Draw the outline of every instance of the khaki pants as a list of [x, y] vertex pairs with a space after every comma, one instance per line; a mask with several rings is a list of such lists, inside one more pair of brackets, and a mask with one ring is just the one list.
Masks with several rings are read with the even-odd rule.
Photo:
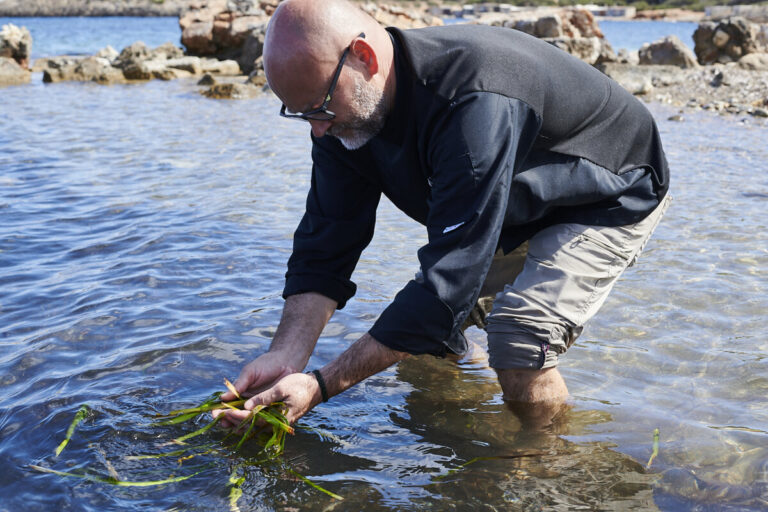
[[590, 226], [578, 224], [560, 224], [544, 229], [518, 248], [506, 255], [500, 252], [495, 256], [475, 308], [464, 326], [475, 325], [488, 331], [489, 366], [498, 369], [527, 368], [542, 369], [556, 366], [559, 353], [564, 354], [582, 331], [584, 324], [598, 312], [621, 273], [635, 262], [667, 208], [670, 200], [668, 195], [649, 216], [635, 224], [617, 227]]

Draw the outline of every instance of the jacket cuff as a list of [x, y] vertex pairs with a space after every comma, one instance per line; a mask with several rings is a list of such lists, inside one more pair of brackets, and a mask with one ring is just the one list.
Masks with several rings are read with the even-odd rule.
[[286, 283], [282, 295], [284, 299], [292, 295], [310, 292], [315, 292], [325, 296], [337, 302], [337, 309], [342, 309], [346, 303], [356, 292], [356, 285], [350, 281], [344, 282], [328, 278], [327, 276], [318, 274], [298, 274], [286, 276]]
[[439, 298], [415, 281], [410, 281], [396, 296], [393, 302], [385, 309], [369, 332], [376, 340], [391, 349], [416, 355], [427, 353], [443, 357], [446, 352], [445, 340], [449, 338], [453, 326], [454, 316], [449, 306]]

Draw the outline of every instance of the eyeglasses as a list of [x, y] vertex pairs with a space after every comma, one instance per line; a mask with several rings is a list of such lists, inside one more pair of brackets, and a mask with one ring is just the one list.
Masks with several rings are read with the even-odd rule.
[[[334, 74], [328, 91], [323, 102], [319, 107], [303, 113], [291, 113], [287, 112], [286, 105], [283, 103], [280, 111], [280, 116], [287, 118], [308, 121], [312, 120], [321, 121], [327, 121], [335, 118], [336, 114], [327, 109], [335, 89], [345, 60], [351, 48], [351, 43], [343, 52]], [[365, 33], [360, 33], [357, 37], [365, 38]]]

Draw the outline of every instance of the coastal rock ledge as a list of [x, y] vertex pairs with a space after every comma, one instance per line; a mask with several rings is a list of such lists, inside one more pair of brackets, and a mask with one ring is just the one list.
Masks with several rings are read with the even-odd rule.
[[236, 62], [190, 56], [185, 56], [182, 50], [171, 43], [166, 43], [150, 50], [143, 42], [137, 42], [121, 50], [119, 54], [110, 47], [104, 48], [94, 55], [86, 57], [76, 57], [66, 56], [40, 59], [36, 60], [33, 69], [43, 72], [43, 81], [47, 83], [66, 81], [90, 81], [102, 84], [109, 84], [156, 79], [165, 80], [189, 77], [206, 73], [227, 76], [238, 76], [241, 72], [239, 66]]

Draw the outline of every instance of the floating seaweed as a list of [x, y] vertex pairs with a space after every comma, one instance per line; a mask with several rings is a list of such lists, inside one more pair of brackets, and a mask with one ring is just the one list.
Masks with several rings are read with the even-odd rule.
[[55, 451], [55, 456], [58, 456], [63, 450], [69, 442], [77, 426], [82, 420], [86, 418], [89, 409], [87, 405], [83, 404], [79, 409], [76, 414], [74, 419], [67, 429], [65, 438], [58, 446]]
[[655, 428], [653, 435], [653, 442], [652, 453], [646, 465], [646, 469], [649, 469], [653, 461], [658, 454], [659, 448], [659, 439], [660, 433], [658, 428]]
[[[246, 443], [258, 444], [259, 449], [256, 456], [235, 465], [229, 478], [230, 493], [229, 498], [231, 511], [238, 511], [237, 502], [243, 493], [241, 488], [245, 480], [245, 474], [239, 471], [245, 466], [261, 465], [278, 460], [283, 455], [287, 434], [294, 434], [294, 429], [284, 415], [285, 404], [280, 401], [267, 405], [260, 405], [249, 411], [249, 416], [237, 427], [229, 430], [221, 441], [204, 443], [199, 445], [189, 444], [190, 440], [206, 434], [225, 416], [220, 414], [201, 428], [167, 441], [159, 446], [177, 445], [175, 450], [126, 456], [125, 460], [137, 461], [176, 457], [179, 464], [192, 458], [213, 453], [227, 457], [239, 453]], [[64, 477], [79, 478], [111, 485], [144, 487], [162, 485], [184, 481], [198, 475], [214, 465], [210, 464], [190, 469], [190, 474], [180, 475], [173, 474], [167, 477], [153, 480], [123, 479], [112, 468], [109, 475], [100, 474], [87, 467], [78, 470], [64, 471], [38, 465], [29, 465], [31, 469]], [[245, 400], [235, 393], [238, 399], [226, 402], [220, 400], [221, 393], [215, 393], [196, 407], [175, 410], [165, 414], [157, 414], [149, 427], [182, 425], [216, 409], [230, 409], [243, 410]], [[78, 424], [88, 416], [89, 408], [84, 404], [77, 412], [66, 433], [66, 437], [56, 449], [56, 457], [60, 454], [71, 438]], [[323, 488], [288, 467], [287, 472], [312, 487], [338, 500], [344, 498]], [[233, 392], [235, 387], [226, 380], [225, 385]]]

